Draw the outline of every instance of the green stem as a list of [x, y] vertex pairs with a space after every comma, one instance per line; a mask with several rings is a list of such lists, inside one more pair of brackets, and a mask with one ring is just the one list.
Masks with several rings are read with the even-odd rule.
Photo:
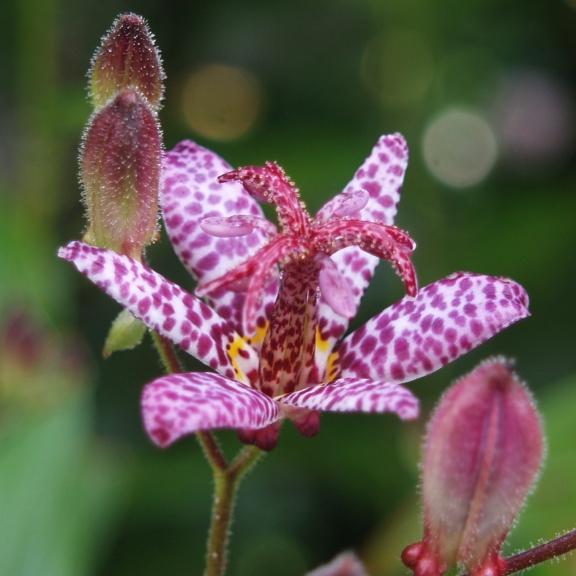
[[[150, 333], [166, 373], [177, 373], [185, 371], [171, 343], [153, 330]], [[209, 432], [198, 432], [196, 436], [205, 456], [213, 470], [224, 470], [227, 466], [227, 462], [217, 441], [213, 435]]]
[[236, 495], [240, 484], [245, 475], [256, 462], [262, 454], [260, 450], [252, 446], [246, 446], [238, 454], [227, 468], [223, 471], [215, 471], [214, 477], [215, 485], [210, 530], [207, 544], [206, 567], [205, 576], [220, 576], [225, 573], [232, 516]]
[[259, 449], [253, 446], [245, 446], [237, 455], [230, 464], [228, 468], [229, 473], [238, 477], [238, 480], [241, 480], [251, 468], [255, 465], [258, 460], [264, 453]]
[[[257, 448], [253, 446], [246, 446], [240, 450], [233, 460], [228, 464], [214, 436], [208, 432], [198, 432], [196, 436], [213, 471], [214, 485], [214, 495], [207, 547], [205, 576], [221, 576], [225, 573], [232, 516], [236, 495], [239, 486], [246, 473], [252, 468], [263, 453]], [[155, 332], [151, 331], [153, 341], [158, 352], [166, 373], [175, 373], [185, 371], [171, 343]]]
[[232, 515], [238, 484], [235, 478], [230, 476], [226, 473], [216, 473], [214, 475], [214, 489], [211, 521], [207, 543], [205, 576], [220, 576], [224, 573], [226, 565]]

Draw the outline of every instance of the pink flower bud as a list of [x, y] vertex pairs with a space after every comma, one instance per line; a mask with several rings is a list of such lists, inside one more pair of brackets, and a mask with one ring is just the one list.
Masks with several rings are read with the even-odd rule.
[[543, 437], [540, 418], [530, 393], [511, 370], [510, 363], [500, 357], [485, 362], [457, 382], [444, 394], [429, 423], [423, 459], [424, 536], [423, 541], [406, 547], [401, 558], [419, 576], [439, 576], [454, 564], [461, 564], [474, 576], [497, 576], [505, 574], [505, 562], [499, 555], [500, 548], [537, 476], [543, 454]]
[[156, 115], [150, 108], [146, 100], [134, 89], [125, 89], [92, 117], [85, 134], [81, 156], [81, 177], [84, 187], [84, 196], [89, 224], [85, 239], [90, 243], [137, 258], [141, 256], [142, 249], [154, 240], [157, 227], [157, 214], [161, 153], [161, 140]]
[[369, 576], [361, 562], [353, 552], [344, 552], [327, 564], [320, 567], [306, 574], [306, 576]]
[[131, 86], [136, 89], [145, 97], [152, 108], [157, 109], [162, 99], [164, 74], [159, 53], [155, 45], [153, 36], [143, 18], [135, 14], [122, 14], [116, 19], [111, 28], [102, 38], [100, 46], [94, 55], [90, 72], [90, 92], [95, 108], [103, 107], [118, 91]]

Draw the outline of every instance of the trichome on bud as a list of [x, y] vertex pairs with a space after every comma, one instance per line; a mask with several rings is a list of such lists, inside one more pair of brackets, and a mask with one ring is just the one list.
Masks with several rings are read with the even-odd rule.
[[89, 75], [90, 94], [95, 107], [99, 108], [105, 105], [118, 91], [131, 87], [139, 91], [153, 109], [158, 109], [163, 95], [163, 86], [164, 74], [159, 53], [155, 45], [153, 36], [143, 18], [135, 14], [122, 14], [115, 20], [109, 32], [104, 35], [99, 46], [94, 55]]
[[475, 370], [455, 383], [443, 396], [430, 421], [424, 447], [422, 470], [424, 513], [424, 536], [422, 541], [407, 547], [402, 556], [404, 563], [413, 570], [416, 576], [440, 576], [451, 566], [458, 564], [465, 568], [474, 576], [503, 576], [506, 572], [505, 562], [499, 555], [501, 546], [535, 481], [542, 460], [544, 444], [540, 418], [530, 393], [512, 371], [510, 363], [500, 357], [479, 365]]
[[93, 115], [86, 130], [81, 153], [81, 178], [84, 188], [84, 196], [89, 224], [86, 239], [89, 243], [140, 259], [143, 248], [154, 240], [157, 227], [157, 203], [160, 177], [161, 145], [160, 131], [155, 113], [139, 92], [131, 87], [120, 92]]

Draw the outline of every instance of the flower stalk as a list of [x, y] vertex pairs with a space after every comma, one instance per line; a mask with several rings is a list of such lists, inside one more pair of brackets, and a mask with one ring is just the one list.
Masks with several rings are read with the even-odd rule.
[[[235, 500], [240, 483], [248, 471], [252, 468], [263, 453], [257, 448], [253, 446], [244, 446], [231, 462], [227, 461], [214, 435], [209, 432], [201, 431], [196, 433], [197, 439], [212, 470], [214, 485], [213, 502], [207, 546], [206, 557], [205, 576], [220, 576], [225, 573], [228, 551], [228, 544]], [[154, 331], [150, 331], [152, 338], [166, 373], [169, 374], [183, 372], [183, 367], [171, 343]]]
[[576, 549], [576, 528], [564, 534], [550, 540], [544, 543], [514, 555], [506, 559], [506, 574], [510, 574], [530, 568], [540, 563], [560, 556]]
[[[526, 550], [513, 555], [504, 560], [506, 568], [505, 574], [510, 575], [533, 567], [548, 560], [559, 557], [576, 549], [576, 528], [569, 532]], [[470, 576], [466, 574], [463, 576]]]
[[222, 576], [225, 572], [228, 553], [228, 544], [235, 500], [240, 483], [246, 474], [255, 464], [264, 452], [253, 446], [245, 446], [225, 469], [214, 469], [214, 493], [210, 527], [207, 545], [205, 576]]

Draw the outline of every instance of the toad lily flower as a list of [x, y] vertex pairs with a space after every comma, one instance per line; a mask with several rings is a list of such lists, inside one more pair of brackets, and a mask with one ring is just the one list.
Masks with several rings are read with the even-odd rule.
[[[349, 185], [312, 218], [300, 201], [297, 189], [276, 164], [232, 170], [219, 156], [191, 142], [182, 142], [165, 156], [160, 202], [168, 235], [180, 259], [199, 284], [196, 298], [134, 259], [75, 241], [60, 250], [60, 255], [149, 326], [216, 371], [174, 374], [158, 378], [145, 387], [142, 399], [144, 424], [150, 437], [160, 446], [167, 446], [187, 433], [216, 428], [236, 428], [244, 441], [269, 450], [275, 445], [282, 419], [290, 419], [303, 435], [313, 435], [319, 428], [319, 411], [395, 412], [402, 419], [416, 418], [419, 401], [402, 384], [440, 368], [512, 323], [528, 315], [526, 292], [512, 280], [460, 272], [417, 291], [415, 274], [409, 256], [415, 245], [407, 234], [392, 225], [407, 161], [407, 147], [401, 135], [382, 136]], [[404, 284], [408, 295], [342, 340], [379, 259], [389, 260]], [[280, 230], [265, 220], [257, 201], [269, 202], [276, 208]]]

